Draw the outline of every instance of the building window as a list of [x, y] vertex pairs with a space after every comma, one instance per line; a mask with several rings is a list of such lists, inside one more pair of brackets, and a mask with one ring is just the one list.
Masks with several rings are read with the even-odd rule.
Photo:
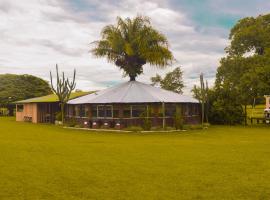
[[113, 117], [112, 113], [113, 115], [113, 109], [112, 105], [99, 105], [97, 109], [98, 110], [97, 115], [98, 118], [111, 118]]
[[132, 106], [132, 117], [141, 117], [142, 115], [146, 110], [146, 106], [144, 105], [134, 105], [136, 106]]
[[130, 111], [131, 107], [127, 105], [126, 104], [123, 108], [123, 117], [126, 118], [130, 118], [131, 116], [131, 109]]
[[104, 106], [105, 108], [105, 113], [106, 117], [111, 118], [113, 117], [113, 107], [111, 106]]
[[191, 116], [192, 114], [192, 104], [185, 104], [185, 107], [184, 105], [185, 109], [184, 116]]
[[24, 105], [17, 105], [17, 112], [23, 112], [24, 108]]
[[113, 117], [115, 118], [119, 118], [119, 110], [117, 109], [118, 110], [113, 110]]
[[176, 106], [171, 104], [167, 104], [167, 106], [165, 103], [165, 116], [168, 117], [174, 117], [176, 112]]
[[81, 115], [79, 116], [84, 117], [88, 117], [89, 115], [89, 107], [86, 105], [81, 105]]
[[105, 112], [103, 106], [98, 106], [97, 105], [98, 109], [97, 117], [101, 118], [105, 117]]
[[68, 114], [69, 116], [73, 116], [74, 115], [74, 111], [73, 107], [74, 109], [73, 105], [68, 105]]
[[92, 117], [97, 117], [97, 106], [95, 105], [96, 106], [92, 106], [91, 109], [91, 113]]
[[76, 117], [80, 117], [80, 105], [75, 105], [75, 115]]
[[197, 104], [193, 104], [193, 111], [192, 115], [198, 115], [199, 111], [198, 113], [199, 108], [198, 110], [198, 105]]

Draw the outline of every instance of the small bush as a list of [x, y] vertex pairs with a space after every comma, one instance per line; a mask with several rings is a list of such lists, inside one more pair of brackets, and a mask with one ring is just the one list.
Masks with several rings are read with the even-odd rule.
[[203, 128], [207, 128], [211, 126], [210, 125], [209, 123], [203, 123]]
[[130, 126], [124, 129], [125, 130], [129, 131], [138, 132], [143, 131], [143, 128], [139, 126]]
[[76, 120], [74, 118], [70, 118], [72, 119], [68, 119], [70, 120], [66, 122], [66, 125], [69, 127], [75, 127], [77, 124]]
[[143, 129], [147, 131], [151, 130], [152, 125], [151, 120], [152, 119], [146, 118], [145, 117], [143, 124]]
[[169, 131], [176, 130], [175, 127], [168, 127], [168, 126], [163, 129], [163, 127], [159, 127], [161, 126], [157, 127], [153, 127], [152, 126], [151, 131]]
[[83, 125], [81, 124], [77, 124], [73, 127], [78, 128], [83, 128]]
[[151, 131], [163, 131], [164, 129], [162, 127], [158, 126], [156, 127], [151, 127]]
[[168, 131], [176, 130], [176, 128], [174, 127], [170, 127], [169, 126], [165, 127], [165, 130]]
[[109, 129], [110, 127], [105, 125], [101, 125], [100, 128], [101, 129]]
[[182, 127], [186, 130], [194, 130], [203, 129], [203, 126], [201, 124], [198, 124], [194, 125], [185, 125]]
[[55, 119], [58, 121], [62, 121], [62, 113], [61, 112], [57, 112], [55, 115]]
[[152, 110], [151, 107], [148, 107], [148, 110], [145, 110], [140, 116], [141, 120], [142, 118], [143, 123], [142, 128], [147, 131], [151, 130], [152, 125], [151, 118], [149, 118], [151, 115]]

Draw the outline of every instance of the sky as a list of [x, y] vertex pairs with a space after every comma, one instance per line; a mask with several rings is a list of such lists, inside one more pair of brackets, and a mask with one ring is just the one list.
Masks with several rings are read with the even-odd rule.
[[0, 0], [0, 73], [29, 74], [36, 75], [48, 81], [50, 69], [54, 74], [56, 62], [61, 71], [65, 71], [68, 76], [72, 77], [72, 72], [75, 67], [77, 71], [77, 89], [87, 90], [97, 90], [109, 87], [128, 80], [118, 68], [104, 58], [96, 58], [90, 54], [91, 42], [100, 39], [100, 33], [103, 27], [109, 24], [115, 24], [117, 16], [133, 18], [137, 15], [144, 15], [150, 17], [153, 26], [167, 36], [170, 46], [176, 61], [173, 65], [161, 70], [148, 65], [144, 65], [144, 73], [136, 79], [150, 84], [150, 78], [157, 73], [163, 75], [180, 65], [184, 73], [185, 94], [190, 94], [190, 89], [199, 82], [199, 74], [203, 73], [211, 86], [214, 82], [216, 70], [219, 64], [219, 60], [225, 55], [224, 49], [229, 43], [228, 37], [230, 30], [239, 19], [249, 16], [256, 16], [270, 12], [270, 0], [264, 0], [110, 0], [11, 0]]

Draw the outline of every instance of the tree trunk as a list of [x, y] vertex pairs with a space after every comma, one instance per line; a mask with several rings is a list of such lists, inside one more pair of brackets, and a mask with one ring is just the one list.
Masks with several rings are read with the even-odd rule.
[[206, 123], [209, 123], [208, 117], [209, 109], [209, 105], [208, 100], [206, 100], [206, 104], [205, 113], [205, 117]]
[[136, 80], [136, 76], [132, 75], [128, 75], [130, 76], [130, 81], [135, 81]]
[[61, 106], [61, 114], [62, 120], [62, 124], [64, 124], [64, 109], [65, 105], [62, 101]]
[[203, 100], [201, 106], [202, 104], [202, 125], [204, 122], [204, 116], [205, 112], [204, 107], [204, 102]]
[[162, 117], [163, 115], [162, 120], [163, 129], [165, 129], [166, 125], [165, 116], [165, 104], [166, 103], [162, 102]]
[[245, 117], [244, 115], [245, 119], [245, 127], [247, 124], [247, 105], [245, 103], [244, 107], [245, 111]]

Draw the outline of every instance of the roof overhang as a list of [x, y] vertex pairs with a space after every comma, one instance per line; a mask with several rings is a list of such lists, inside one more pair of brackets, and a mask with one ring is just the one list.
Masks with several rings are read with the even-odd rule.
[[191, 97], [183, 95], [159, 88], [143, 83], [136, 81], [129, 81], [104, 90], [103, 90], [87, 95], [69, 101], [68, 104], [119, 104], [124, 103], [130, 104], [145, 103], [199, 103], [199, 101]]

